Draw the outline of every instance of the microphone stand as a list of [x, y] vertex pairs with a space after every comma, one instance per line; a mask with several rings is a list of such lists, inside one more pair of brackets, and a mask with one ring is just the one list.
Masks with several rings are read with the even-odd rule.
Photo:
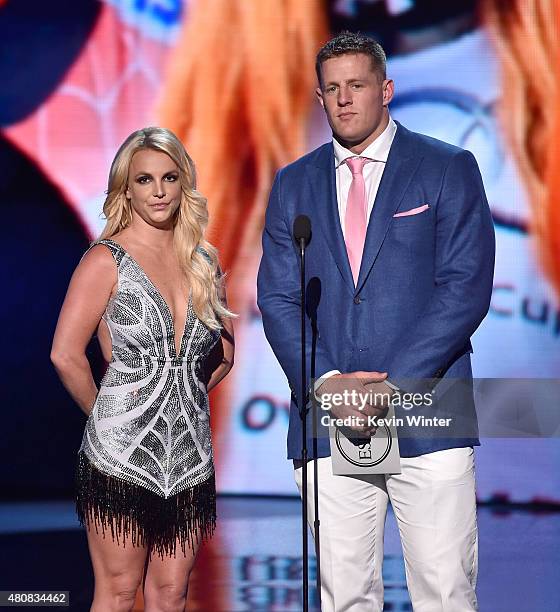
[[[313, 461], [314, 483], [314, 525], [315, 541], [316, 563], [316, 586], [319, 609], [321, 609], [321, 574], [320, 551], [320, 531], [319, 508], [319, 502], [318, 465], [317, 461], [318, 457], [318, 430], [317, 413], [318, 411], [317, 400], [313, 391], [312, 399], [313, 433]], [[312, 346], [311, 365], [311, 378], [314, 382], [316, 374], [315, 367], [316, 359], [315, 355], [317, 334], [318, 333], [316, 319], [315, 317], [312, 321], [312, 325], [314, 341]]]
[[303, 539], [302, 541], [303, 561], [303, 612], [308, 612], [308, 595], [309, 587], [308, 564], [308, 543], [307, 524], [308, 520], [307, 505], [308, 498], [307, 481], [307, 420], [306, 397], [306, 334], [305, 315], [306, 311], [305, 296], [305, 239], [300, 237], [299, 244], [301, 262], [300, 273], [301, 328], [301, 382], [300, 415], [302, 422], [302, 528]]
[[[300, 275], [301, 333], [301, 387], [299, 400], [300, 416], [302, 423], [302, 519], [303, 581], [303, 612], [307, 612], [309, 604], [309, 560], [307, 527], [308, 521], [308, 489], [307, 466], [308, 459], [307, 440], [307, 403], [306, 322], [305, 250], [311, 238], [311, 221], [306, 215], [299, 215], [295, 220], [293, 226], [293, 232], [295, 240], [298, 245], [301, 260]], [[314, 488], [315, 498], [314, 502], [315, 518], [314, 522], [317, 559], [317, 587], [319, 604], [321, 600], [319, 525], [318, 500], [317, 445], [317, 418], [315, 402], [312, 400], [313, 431], [314, 477]], [[315, 318], [311, 317], [313, 334], [311, 362], [311, 376], [315, 377], [315, 347], [317, 327]]]

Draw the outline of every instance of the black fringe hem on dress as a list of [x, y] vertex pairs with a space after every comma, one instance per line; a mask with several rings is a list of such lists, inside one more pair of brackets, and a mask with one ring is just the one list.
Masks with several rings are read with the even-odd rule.
[[216, 527], [216, 492], [214, 475], [204, 482], [168, 498], [162, 497], [136, 484], [105, 474], [93, 466], [84, 452], [79, 452], [76, 476], [76, 509], [81, 526], [94, 524], [97, 534], [99, 525], [105, 537], [105, 530], [110, 530], [113, 540], [125, 546], [128, 537], [134, 546], [148, 546], [151, 554], [154, 550], [162, 557], [176, 555], [177, 540], [185, 555], [187, 545], [194, 553], [196, 544], [211, 537]]

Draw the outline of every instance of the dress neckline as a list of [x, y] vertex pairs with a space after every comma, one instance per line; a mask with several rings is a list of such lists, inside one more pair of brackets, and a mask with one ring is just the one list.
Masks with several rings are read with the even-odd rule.
[[192, 304], [192, 292], [190, 286], [187, 302], [186, 313], [178, 350], [176, 345], [175, 322], [173, 318], [171, 310], [165, 298], [157, 286], [148, 275], [142, 266], [121, 243], [108, 238], [100, 241], [101, 242], [105, 241], [116, 245], [129, 259], [136, 267], [151, 287], [161, 300], [167, 312], [171, 326], [171, 341], [169, 349], [173, 351], [173, 356], [178, 357], [182, 355], [184, 346], [185, 334], [188, 322], [190, 309]]

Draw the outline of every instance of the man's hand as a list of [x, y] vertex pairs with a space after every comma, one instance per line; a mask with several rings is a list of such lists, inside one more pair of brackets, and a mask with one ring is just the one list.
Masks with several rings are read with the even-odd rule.
[[357, 371], [355, 372], [332, 375], [321, 384], [315, 393], [323, 407], [328, 405], [330, 413], [336, 418], [343, 418], [352, 417], [352, 424], [348, 428], [356, 432], [369, 435], [374, 435], [376, 429], [374, 425], [368, 421], [368, 417], [384, 417], [387, 413], [393, 391], [385, 382], [388, 373]]
[[[384, 381], [375, 382], [366, 384], [367, 389], [371, 392], [372, 400], [372, 404], [368, 404], [364, 409], [365, 413], [374, 418], [384, 418], [387, 414], [390, 406], [392, 395], [394, 394], [395, 390], [384, 382]], [[377, 427], [371, 425], [367, 433], [372, 436], [376, 433]]]

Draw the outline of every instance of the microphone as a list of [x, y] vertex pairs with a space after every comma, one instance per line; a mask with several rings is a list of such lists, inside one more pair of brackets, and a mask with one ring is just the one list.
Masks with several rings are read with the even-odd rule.
[[310, 240], [311, 236], [311, 222], [308, 216], [304, 215], [300, 215], [294, 220], [293, 227], [293, 236], [296, 241], [300, 246], [303, 250], [307, 246]]

